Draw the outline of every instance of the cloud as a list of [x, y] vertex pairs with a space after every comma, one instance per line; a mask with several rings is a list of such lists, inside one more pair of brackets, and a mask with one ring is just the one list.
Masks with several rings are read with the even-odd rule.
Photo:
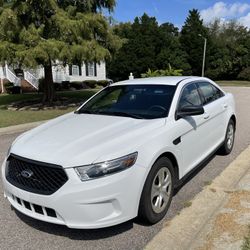
[[212, 6], [206, 9], [200, 11], [201, 15], [201, 16], [206, 23], [210, 22], [216, 19], [224, 19], [241, 18], [243, 19], [242, 21], [244, 22], [248, 22], [249, 24], [249, 15], [245, 16], [246, 17], [242, 16], [250, 9], [250, 4], [246, 3], [239, 3], [239, 2], [231, 4], [228, 4], [224, 2], [221, 1], [216, 3]]
[[250, 30], [250, 11], [248, 14], [239, 18], [239, 22], [243, 25], [249, 28]]

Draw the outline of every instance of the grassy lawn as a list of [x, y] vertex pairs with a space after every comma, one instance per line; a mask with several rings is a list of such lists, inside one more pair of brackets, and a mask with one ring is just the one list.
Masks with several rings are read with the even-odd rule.
[[248, 234], [244, 239], [243, 245], [241, 246], [241, 250], [250, 250], [250, 225], [249, 228], [249, 233]]
[[221, 86], [231, 86], [246, 87], [250, 87], [250, 81], [244, 81], [233, 80], [229, 81], [217, 81], [215, 82]]
[[[14, 111], [6, 110], [5, 106], [13, 102], [24, 100], [30, 100], [36, 98], [41, 98], [41, 94], [33, 93], [31, 94], [9, 95], [8, 94], [4, 95], [0, 95], [0, 128], [9, 126], [14, 125], [26, 123], [51, 119], [69, 112], [75, 110], [75, 108], [69, 108], [65, 110], [56, 109], [52, 110], [27, 111]], [[58, 92], [57, 95], [61, 97], [68, 97], [76, 99], [76, 101], [84, 101], [90, 97], [98, 91], [95, 89], [93, 90], [74, 91], [62, 92]]]
[[21, 124], [38, 121], [46, 120], [51, 119], [69, 112], [75, 110], [72, 108], [70, 108], [66, 110], [56, 110], [36, 111], [16, 111], [0, 110], [0, 128], [9, 126], [14, 125]]
[[[7, 105], [13, 102], [29, 100], [33, 99], [42, 98], [42, 94], [34, 93], [28, 93], [24, 94], [16, 94], [12, 95], [6, 94], [0, 95], [0, 109], [2, 105]], [[60, 97], [66, 97], [75, 98], [81, 100], [85, 100], [87, 99], [97, 92], [100, 89], [92, 89], [94, 90], [89, 90], [73, 91], [57, 92], [57, 96]]]

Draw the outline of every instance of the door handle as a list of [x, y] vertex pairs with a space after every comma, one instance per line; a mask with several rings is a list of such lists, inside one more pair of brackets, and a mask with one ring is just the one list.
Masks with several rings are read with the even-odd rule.
[[206, 119], [207, 119], [211, 116], [207, 113], [204, 113], [204, 114], [203, 118]]
[[228, 104], [223, 104], [223, 108], [226, 109], [228, 106]]

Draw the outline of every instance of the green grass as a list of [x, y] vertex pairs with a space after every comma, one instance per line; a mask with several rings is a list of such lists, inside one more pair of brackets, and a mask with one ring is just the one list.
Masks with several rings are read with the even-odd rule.
[[[6, 109], [5, 106], [13, 102], [24, 100], [29, 100], [42, 97], [42, 94], [33, 93], [31, 94], [9, 95], [8, 94], [0, 95], [0, 128], [15, 125], [45, 120], [51, 119], [69, 112], [75, 110], [75, 108], [69, 108], [65, 110], [56, 109], [52, 110], [27, 111], [11, 111]], [[90, 97], [98, 91], [95, 89], [93, 90], [72, 91], [64, 92], [58, 92], [57, 95], [61, 97], [66, 97], [73, 98], [79, 101], [84, 101]]]
[[73, 108], [70, 108], [66, 110], [56, 110], [36, 111], [16, 111], [0, 110], [0, 128], [2, 127], [6, 127], [14, 125], [22, 124], [26, 123], [39, 121], [51, 119], [64, 114], [70, 112], [74, 110]]
[[[29, 100], [33, 99], [42, 98], [42, 94], [34, 93], [28, 93], [24, 94], [16, 94], [12, 95], [6, 94], [0, 95], [0, 106], [5, 105], [7, 105], [13, 102]], [[81, 100], [85, 100], [87, 99], [97, 92], [98, 89], [92, 89], [94, 90], [89, 90], [73, 91], [57, 92], [57, 96], [60, 97], [64, 97], [75, 98]]]
[[184, 207], [185, 208], [190, 207], [192, 205], [192, 201], [185, 201], [183, 205]]
[[33, 94], [17, 94], [13, 95], [12, 94], [8, 95], [10, 94], [4, 94], [0, 95], [0, 106], [7, 105], [13, 102], [29, 100], [36, 98], [41, 98], [41, 95], [36, 93], [31, 93]]
[[241, 250], [250, 250], [250, 227], [249, 225], [249, 230], [248, 237], [247, 235], [244, 239], [244, 241], [241, 247]]
[[212, 181], [205, 181], [204, 184], [204, 186], [207, 186], [212, 184]]
[[215, 82], [221, 86], [231, 86], [246, 87], [250, 87], [250, 81], [246, 81], [232, 80], [229, 81], [223, 80], [219, 81], [217, 81]]

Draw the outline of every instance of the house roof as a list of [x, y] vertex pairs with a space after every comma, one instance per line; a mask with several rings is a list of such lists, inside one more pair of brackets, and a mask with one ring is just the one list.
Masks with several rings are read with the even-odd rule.
[[133, 85], [136, 84], [157, 84], [172, 85], [176, 85], [180, 82], [187, 79], [192, 80], [197, 80], [206, 79], [201, 77], [187, 76], [167, 76], [165, 77], [160, 77], [144, 78], [140, 78], [131, 80], [127, 80], [119, 82], [113, 84], [111, 85], [129, 84]]

